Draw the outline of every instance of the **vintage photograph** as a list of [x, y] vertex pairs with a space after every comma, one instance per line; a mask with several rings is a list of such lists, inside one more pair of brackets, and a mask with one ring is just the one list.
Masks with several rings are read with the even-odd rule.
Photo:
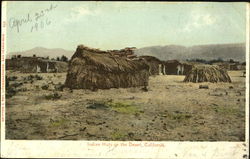
[[5, 58], [6, 72], [5, 140], [45, 140], [114, 141], [223, 141], [245, 142], [246, 138], [246, 65], [246, 3], [219, 3], [215, 2], [191, 3], [137, 2], [69, 2], [65, 1], [23, 2], [12, 1], [6, 3], [6, 53]]

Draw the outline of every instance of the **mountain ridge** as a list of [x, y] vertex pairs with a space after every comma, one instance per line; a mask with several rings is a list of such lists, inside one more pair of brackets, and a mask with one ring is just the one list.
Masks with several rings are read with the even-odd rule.
[[154, 56], [162, 60], [170, 60], [174, 59], [178, 60], [195, 59], [199, 58], [200, 59], [209, 60], [221, 58], [225, 60], [233, 59], [239, 61], [245, 61], [245, 43], [230, 43], [228, 44], [218, 44], [200, 45], [188, 46], [190, 47], [179, 45], [171, 45], [159, 46], [155, 46], [140, 48], [135, 51], [137, 55], [141, 56], [144, 55]]
[[[229, 43], [227, 44], [219, 44], [197, 45], [190, 46], [176, 45], [167, 45], [149, 46], [141, 48], [135, 50], [135, 54], [139, 56], [147, 55], [150, 56], [154, 56], [160, 59], [161, 60], [170, 60], [174, 59], [179, 60], [194, 59], [198, 58], [200, 59], [209, 60], [221, 58], [225, 60], [233, 59], [239, 61], [245, 61], [245, 43]], [[11, 58], [12, 55], [22, 54], [20, 55], [24, 56], [33, 56], [33, 54], [36, 54], [36, 56], [40, 56], [45, 57], [49, 56], [51, 58], [62, 57], [60, 56], [64, 55], [70, 59], [73, 54], [74, 54], [74, 50], [66, 50], [62, 48], [47, 48], [39, 46], [38, 46], [28, 50], [20, 52], [11, 52], [7, 54], [7, 58]]]

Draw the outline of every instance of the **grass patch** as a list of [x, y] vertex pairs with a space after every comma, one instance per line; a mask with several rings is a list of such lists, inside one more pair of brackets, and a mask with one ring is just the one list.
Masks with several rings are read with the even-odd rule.
[[50, 127], [58, 127], [65, 126], [68, 122], [69, 121], [63, 118], [61, 118], [61, 119], [53, 121], [50, 121]]
[[131, 103], [121, 102], [107, 102], [106, 105], [107, 107], [111, 108], [111, 109], [121, 113], [134, 114], [139, 112], [139, 109], [136, 107], [137, 106]]
[[55, 100], [60, 99], [62, 95], [58, 94], [60, 93], [55, 92], [54, 93], [47, 95], [45, 95], [45, 99], [50, 100]]
[[182, 114], [172, 114], [171, 118], [174, 120], [176, 120], [181, 121], [186, 120], [192, 117], [190, 114], [184, 114], [186, 113]]
[[125, 140], [125, 139], [128, 135], [124, 132], [120, 131], [115, 131], [111, 133], [111, 136], [112, 140]]
[[193, 117], [192, 116], [190, 113], [186, 112], [175, 111], [173, 112], [166, 112], [163, 114], [162, 115], [162, 116], [172, 120], [179, 121], [177, 122], [185, 121]]
[[236, 108], [227, 107], [223, 106], [213, 106], [212, 109], [217, 113], [224, 115], [238, 115], [236, 116], [240, 115], [244, 116], [244, 114], [245, 116], [244, 111], [242, 111]]
[[86, 108], [97, 109], [103, 109], [108, 108], [112, 110], [116, 111], [120, 113], [133, 114], [139, 113], [140, 111], [136, 105], [132, 103], [125, 102], [121, 102], [105, 101], [100, 101], [98, 102], [94, 101], [96, 102], [91, 102], [89, 106]]

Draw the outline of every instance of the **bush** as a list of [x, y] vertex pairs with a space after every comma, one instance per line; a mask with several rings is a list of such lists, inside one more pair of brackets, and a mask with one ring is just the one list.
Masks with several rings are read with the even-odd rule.
[[22, 89], [17, 90], [19, 89], [16, 89], [24, 84], [21, 82], [17, 82], [10, 84], [10, 82], [8, 81], [15, 80], [18, 78], [15, 76], [11, 77], [13, 78], [7, 78], [6, 76], [6, 98], [9, 98], [15, 95], [16, 95], [17, 92], [21, 90]]
[[33, 77], [37, 80], [42, 80], [44, 78], [42, 76], [36, 75]]
[[21, 88], [16, 91], [25, 92], [29, 90], [26, 88]]
[[31, 80], [35, 77], [33, 75], [29, 75], [27, 78], [29, 80]]
[[58, 85], [57, 83], [54, 87], [56, 91], [63, 91], [64, 85], [60, 83]]
[[19, 87], [23, 85], [23, 83], [20, 83], [16, 82], [14, 83], [9, 86], [14, 87], [16, 87], [14, 88]]
[[7, 87], [6, 90], [6, 98], [9, 98], [13, 96], [17, 93], [17, 90], [16, 89], [11, 87]]
[[50, 85], [44, 85], [40, 87], [44, 90], [48, 90], [49, 86]]
[[48, 95], [45, 95], [45, 98], [48, 100], [55, 100], [60, 99], [62, 95], [61, 95], [56, 92], [53, 93]]
[[11, 76], [6, 79], [9, 81], [14, 81], [19, 78], [16, 76]]
[[42, 80], [44, 78], [42, 76], [36, 75], [30, 75], [25, 79], [30, 80]]

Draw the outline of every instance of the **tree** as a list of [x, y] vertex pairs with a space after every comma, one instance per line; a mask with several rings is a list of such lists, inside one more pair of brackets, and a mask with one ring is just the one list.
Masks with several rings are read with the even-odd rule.
[[68, 58], [66, 56], [62, 55], [61, 60], [62, 61], [67, 62], [68, 60]]
[[224, 62], [222, 58], [220, 56], [217, 61], [220, 62]]
[[232, 59], [229, 60], [230, 63], [234, 63], [235, 61]]
[[16, 55], [12, 55], [11, 59], [16, 59], [18, 57]]
[[36, 57], [36, 54], [33, 54], [33, 57]]
[[57, 57], [56, 60], [59, 61], [60, 61], [60, 57]]

